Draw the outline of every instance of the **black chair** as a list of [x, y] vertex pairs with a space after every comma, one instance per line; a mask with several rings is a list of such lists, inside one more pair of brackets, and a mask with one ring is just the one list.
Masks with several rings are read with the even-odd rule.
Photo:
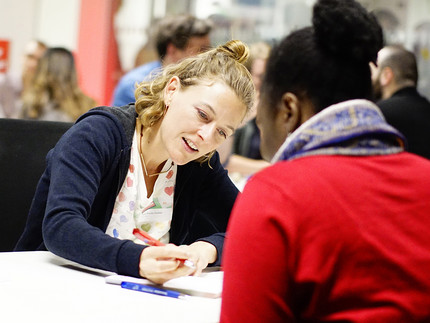
[[0, 252], [7, 251], [12, 251], [24, 228], [31, 203], [38, 181], [45, 167], [45, 158], [49, 150], [54, 147], [59, 138], [72, 126], [73, 123], [30, 120], [10, 119], [0, 119]]

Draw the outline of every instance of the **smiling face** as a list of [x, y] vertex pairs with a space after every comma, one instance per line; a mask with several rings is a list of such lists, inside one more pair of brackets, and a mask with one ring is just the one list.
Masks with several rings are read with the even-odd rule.
[[168, 107], [159, 129], [160, 140], [170, 158], [178, 165], [182, 165], [199, 158], [218, 148], [223, 141], [234, 132], [244, 118], [246, 111], [246, 107], [239, 99], [231, 88], [221, 82], [207, 82], [181, 89], [179, 78], [173, 77], [166, 86], [165, 100]]

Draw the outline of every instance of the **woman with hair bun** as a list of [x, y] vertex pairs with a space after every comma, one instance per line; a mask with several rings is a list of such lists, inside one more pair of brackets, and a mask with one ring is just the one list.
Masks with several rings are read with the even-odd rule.
[[[48, 250], [58, 255], [85, 265], [137, 277], [145, 277], [159, 284], [174, 277], [200, 273], [208, 264], [219, 265], [227, 222], [238, 191], [220, 164], [216, 149], [238, 127], [253, 104], [254, 90], [251, 76], [243, 64], [248, 56], [248, 47], [240, 41], [231, 41], [223, 45], [196, 56], [167, 67], [151, 81], [141, 83], [136, 90], [136, 103], [121, 107], [98, 107], [81, 116], [76, 123], [59, 141], [47, 157], [47, 167], [40, 181], [30, 210], [26, 228], [16, 246], [16, 250]], [[134, 228], [144, 230], [167, 246], [147, 246], [133, 235]], [[182, 259], [189, 259], [195, 266], [184, 266]]]
[[429, 221], [430, 199], [430, 161], [404, 151], [405, 140], [399, 132], [387, 124], [378, 108], [370, 101], [372, 92], [369, 62], [375, 61], [383, 42], [381, 29], [374, 17], [354, 0], [318, 0], [313, 9], [313, 26], [293, 32], [273, 48], [267, 64], [257, 112], [257, 123], [261, 131], [261, 149], [263, 157], [274, 164], [250, 178], [235, 205], [230, 220], [223, 257], [224, 279], [221, 322], [430, 322], [430, 230]]

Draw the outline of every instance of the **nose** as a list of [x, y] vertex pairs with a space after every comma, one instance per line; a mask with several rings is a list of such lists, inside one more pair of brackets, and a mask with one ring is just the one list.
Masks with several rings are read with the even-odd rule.
[[197, 132], [200, 139], [205, 142], [210, 142], [212, 138], [214, 138], [215, 133], [216, 131], [216, 127], [214, 123], [209, 123], [202, 125]]

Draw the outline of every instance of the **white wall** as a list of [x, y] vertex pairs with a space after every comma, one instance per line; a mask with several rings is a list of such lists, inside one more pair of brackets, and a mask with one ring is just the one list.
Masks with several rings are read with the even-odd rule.
[[35, 36], [34, 31], [36, 23], [36, 18], [34, 14], [39, 4], [39, 0], [0, 0], [0, 38], [5, 39], [10, 41], [9, 56], [9, 70], [17, 73], [22, 69], [20, 68], [22, 61], [21, 57], [26, 43]]
[[37, 18], [35, 29], [35, 37], [44, 39], [50, 47], [64, 47], [72, 51], [76, 50], [77, 48], [79, 29], [80, 0], [35, 0], [40, 3], [35, 14]]
[[416, 27], [423, 22], [427, 21], [428, 23], [430, 20], [430, 0], [414, 0], [410, 1], [409, 8], [407, 16], [407, 20], [406, 33], [408, 36], [406, 44], [411, 49], [415, 40], [414, 34]]
[[[120, 9], [117, 13], [114, 20], [116, 37], [118, 45], [119, 56], [122, 68], [127, 71], [133, 68], [136, 55], [141, 47], [145, 45], [148, 40], [147, 30], [148, 30], [153, 12], [152, 10], [161, 10], [156, 5], [153, 9], [153, 0], [123, 0]], [[159, 5], [163, 3], [163, 1], [158, 0]]]
[[73, 51], [77, 48], [77, 40], [79, 29], [79, 20], [80, 0], [0, 0], [0, 38], [10, 40], [10, 47], [9, 60], [10, 64], [9, 70], [16, 73], [20, 73], [24, 48], [27, 42], [32, 39], [39, 39], [44, 42], [49, 46], [60, 46], [65, 47]]

